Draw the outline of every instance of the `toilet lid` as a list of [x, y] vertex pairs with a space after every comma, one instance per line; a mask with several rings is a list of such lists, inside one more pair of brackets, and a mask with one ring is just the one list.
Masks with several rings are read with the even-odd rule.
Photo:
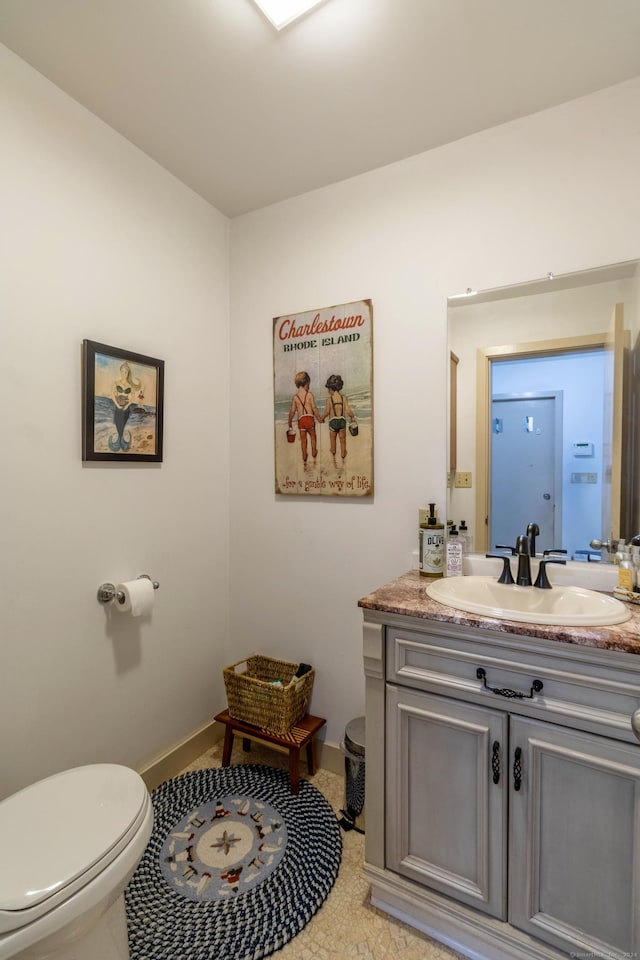
[[136, 772], [120, 765], [96, 764], [72, 769], [55, 775], [26, 788], [0, 803], [0, 855], [5, 869], [0, 872], [0, 911], [21, 911], [41, 903], [81, 876], [115, 847], [137, 818], [148, 795], [144, 782]]

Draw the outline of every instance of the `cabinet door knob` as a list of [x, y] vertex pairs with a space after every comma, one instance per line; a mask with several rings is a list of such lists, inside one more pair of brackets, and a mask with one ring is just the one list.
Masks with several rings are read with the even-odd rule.
[[519, 792], [522, 782], [522, 767], [521, 763], [522, 753], [520, 746], [515, 751], [513, 769], [513, 776], [514, 790]]
[[631, 717], [631, 726], [634, 733], [637, 739], [640, 740], [640, 707], [634, 711]]

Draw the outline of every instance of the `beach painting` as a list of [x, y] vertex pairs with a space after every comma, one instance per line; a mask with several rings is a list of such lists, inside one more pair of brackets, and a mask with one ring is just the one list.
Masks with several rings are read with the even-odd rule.
[[302, 496], [373, 497], [373, 349], [371, 300], [361, 300], [297, 314], [275, 317], [273, 322], [275, 494]]
[[164, 361], [90, 340], [83, 340], [83, 460], [155, 462], [162, 461], [163, 445], [163, 405]]

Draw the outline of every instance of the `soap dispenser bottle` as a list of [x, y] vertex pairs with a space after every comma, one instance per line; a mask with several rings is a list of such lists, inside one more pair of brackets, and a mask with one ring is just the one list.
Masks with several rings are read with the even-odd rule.
[[429, 514], [423, 526], [424, 517], [421, 516], [419, 535], [419, 571], [421, 575], [435, 577], [443, 575], [444, 561], [444, 524], [438, 521], [435, 503], [429, 503]]
[[452, 525], [449, 531], [445, 549], [446, 559], [446, 577], [462, 576], [463, 570], [463, 547], [456, 526]]

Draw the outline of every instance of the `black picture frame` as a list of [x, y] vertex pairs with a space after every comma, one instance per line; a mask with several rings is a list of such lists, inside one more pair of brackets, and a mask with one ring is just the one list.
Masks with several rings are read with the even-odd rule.
[[124, 349], [85, 339], [82, 348], [82, 461], [145, 462], [163, 462], [164, 361]]

